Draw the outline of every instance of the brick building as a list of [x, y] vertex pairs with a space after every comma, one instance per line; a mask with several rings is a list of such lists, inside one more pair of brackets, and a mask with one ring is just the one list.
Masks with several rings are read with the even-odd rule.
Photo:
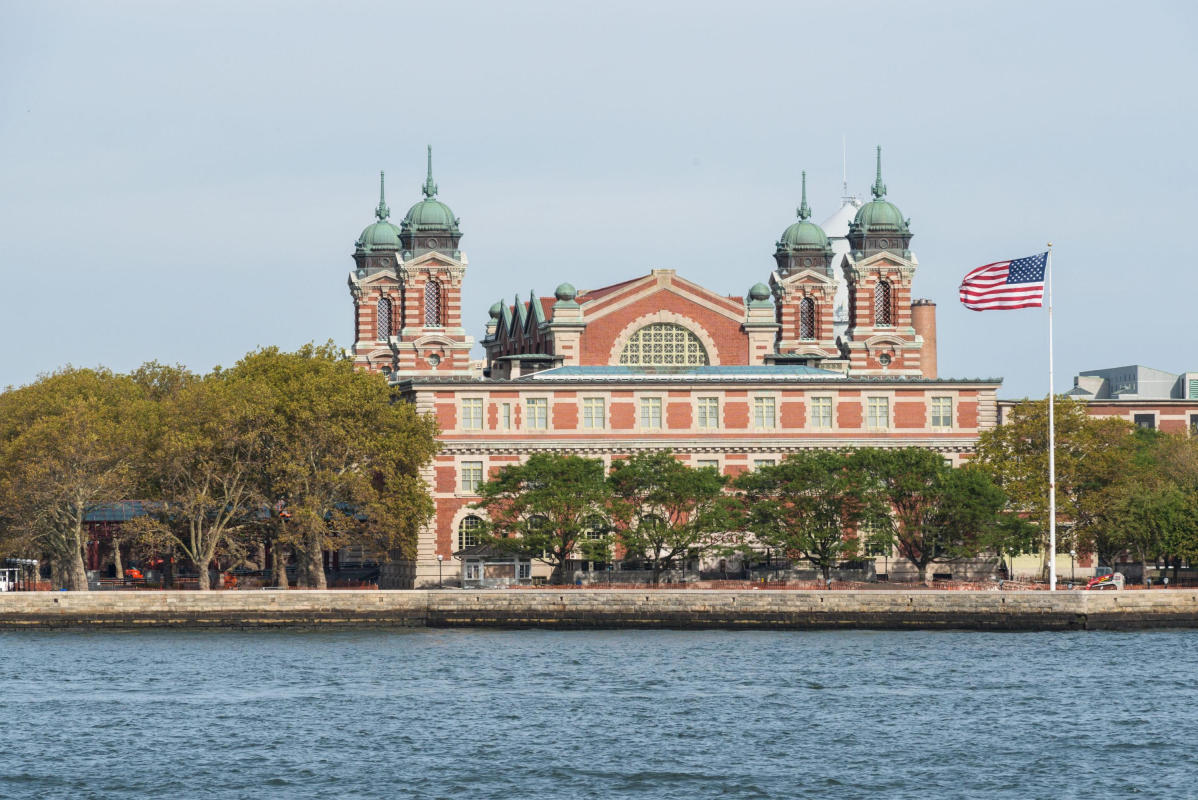
[[719, 294], [664, 268], [604, 286], [579, 289], [563, 282], [550, 297], [533, 293], [491, 306], [481, 342], [484, 361], [469, 360], [474, 341], [462, 324], [460, 294], [469, 262], [460, 249], [459, 221], [437, 195], [430, 164], [423, 195], [396, 227], [381, 191], [375, 221], [358, 237], [349, 281], [356, 321], [353, 357], [361, 368], [386, 373], [405, 399], [438, 418], [442, 448], [426, 475], [436, 502], [436, 515], [419, 540], [417, 585], [437, 581], [439, 555], [449, 576], [459, 574], [454, 553], [476, 542], [475, 487], [488, 475], [534, 451], [554, 450], [610, 460], [644, 449], [669, 448], [693, 466], [712, 466], [731, 476], [805, 448], [915, 445], [934, 449], [956, 463], [972, 454], [979, 432], [997, 424], [996, 379], [941, 379], [936, 374], [935, 304], [911, 294], [918, 261], [910, 249], [910, 224], [885, 196], [879, 149], [877, 177], [867, 204], [846, 195], [823, 227], [812, 222], [804, 178], [797, 218], [775, 244], [773, 265], [762, 259], [761, 278], [743, 296]]

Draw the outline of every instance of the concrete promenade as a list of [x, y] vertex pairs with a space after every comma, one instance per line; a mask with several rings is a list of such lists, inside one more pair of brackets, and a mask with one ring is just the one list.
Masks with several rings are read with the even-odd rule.
[[543, 590], [479, 591], [382, 591], [372, 590], [44, 592], [0, 594], [0, 629], [109, 628], [241, 628], [346, 626], [539, 628], [812, 629], [1125, 630], [1158, 627], [1198, 627], [1198, 590], [1096, 592], [892, 590], [888, 591], [672, 590]]

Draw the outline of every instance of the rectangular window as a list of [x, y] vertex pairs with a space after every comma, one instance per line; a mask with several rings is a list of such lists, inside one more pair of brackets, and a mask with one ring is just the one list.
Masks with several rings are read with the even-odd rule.
[[481, 579], [481, 562], [469, 561], [465, 565], [465, 580], [476, 581]]
[[483, 466], [482, 462], [462, 462], [460, 468], [461, 484], [462, 492], [467, 493], [475, 493], [482, 482], [483, 478]]
[[719, 427], [719, 401], [718, 397], [699, 397], [697, 400], [697, 426], [702, 429], [713, 429]]
[[719, 459], [698, 459], [696, 462], [696, 468], [712, 468], [719, 472]]
[[931, 400], [931, 426], [934, 428], [952, 428], [952, 397], [933, 397]]
[[776, 423], [776, 400], [773, 396], [754, 397], [754, 426], [759, 429], [771, 429], [775, 427]]
[[753, 469], [755, 470], [763, 467], [774, 466], [776, 462], [772, 459], [753, 459]]
[[662, 426], [662, 399], [659, 397], [644, 397], [640, 399], [640, 424], [642, 429], [660, 429]]
[[548, 426], [548, 402], [547, 398], [528, 398], [526, 401], [526, 414], [525, 416], [526, 428], [530, 430], [546, 430]]
[[1189, 399], [1198, 399], [1198, 380], [1194, 379], [1190, 379], [1189, 384]]
[[531, 562], [518, 562], [518, 579], [523, 580], [531, 579]]
[[503, 430], [510, 430], [512, 427], [512, 404], [507, 402], [501, 404], [500, 409], [500, 423]]
[[1198, 436], [1198, 414], [1191, 414], [1189, 418], [1189, 426], [1190, 434], [1194, 436]]
[[467, 430], [482, 430], [483, 426], [483, 400], [480, 398], [465, 398], [461, 400], [462, 420], [462, 429]]
[[588, 429], [601, 429], [605, 428], [606, 413], [605, 412], [605, 399], [600, 397], [589, 397], [583, 399], [583, 428]]
[[1134, 424], [1138, 427], [1148, 429], [1155, 429], [1156, 426], [1154, 414], [1134, 414]]
[[875, 429], [887, 429], [889, 426], [889, 398], [883, 397], [868, 397], [867, 416], [867, 427]]
[[811, 424], [813, 428], [820, 429], [832, 429], [832, 397], [813, 397], [811, 400]]

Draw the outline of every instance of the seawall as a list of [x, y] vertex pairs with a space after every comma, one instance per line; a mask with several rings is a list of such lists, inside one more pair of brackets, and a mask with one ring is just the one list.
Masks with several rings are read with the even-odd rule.
[[1198, 590], [1099, 592], [903, 591], [730, 591], [702, 590], [660, 591], [548, 589], [483, 591], [395, 591], [351, 590], [231, 591], [45, 592], [0, 594], [0, 629], [111, 628], [249, 628], [334, 626], [556, 628], [896, 629], [1041, 630], [1126, 630], [1159, 627], [1198, 627]]

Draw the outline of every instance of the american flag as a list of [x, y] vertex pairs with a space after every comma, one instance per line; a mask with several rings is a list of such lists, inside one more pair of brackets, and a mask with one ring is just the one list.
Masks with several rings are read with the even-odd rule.
[[959, 290], [960, 301], [968, 308], [977, 311], [1001, 309], [1014, 309], [1043, 306], [1043, 301], [1047, 256], [1046, 252], [1032, 256], [989, 264], [973, 269], [964, 277]]

